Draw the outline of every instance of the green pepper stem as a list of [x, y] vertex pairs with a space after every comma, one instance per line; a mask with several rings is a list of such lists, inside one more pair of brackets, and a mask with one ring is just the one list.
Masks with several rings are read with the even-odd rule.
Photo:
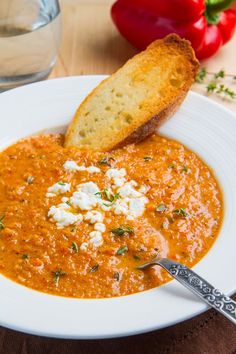
[[216, 14], [222, 11], [226, 10], [231, 7], [236, 0], [206, 0], [206, 6], [207, 12], [211, 14], [212, 15]]

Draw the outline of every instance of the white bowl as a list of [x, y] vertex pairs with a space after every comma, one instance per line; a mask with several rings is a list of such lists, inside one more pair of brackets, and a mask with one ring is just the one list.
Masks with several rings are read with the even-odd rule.
[[[50, 295], [35, 291], [20, 285], [0, 275], [0, 325], [20, 331], [46, 336], [83, 339], [118, 337], [150, 331], [172, 325], [196, 315], [206, 310], [207, 306], [186, 290], [175, 281], [169, 283], [160, 287], [136, 294], [117, 298], [105, 299], [80, 299], [66, 298]], [[236, 289], [236, 269], [235, 264], [236, 230], [236, 117], [232, 112], [204, 97], [194, 93], [190, 92], [180, 109], [160, 130], [161, 134], [180, 141], [203, 158], [213, 170], [221, 185], [223, 192], [225, 207], [224, 221], [218, 239], [210, 251], [193, 269], [228, 295], [233, 293]], [[105, 76], [83, 76], [64, 78], [40, 82], [9, 91], [0, 95], [0, 115], [1, 119], [0, 140], [1, 149], [20, 138], [45, 130], [52, 130], [56, 127], [65, 127], [70, 121], [78, 105], [91, 89], [99, 83]]]

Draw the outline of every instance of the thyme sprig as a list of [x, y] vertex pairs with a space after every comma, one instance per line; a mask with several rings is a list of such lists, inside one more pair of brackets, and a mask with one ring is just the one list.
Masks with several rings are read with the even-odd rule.
[[210, 93], [223, 94], [233, 99], [236, 97], [236, 92], [231, 89], [223, 84], [218, 84], [214, 82], [210, 82], [206, 87], [207, 92]]
[[207, 83], [206, 88], [207, 93], [210, 94], [214, 93], [215, 94], [232, 99], [236, 98], [236, 93], [232, 88], [228, 87], [223, 83], [218, 81], [219, 79], [223, 79], [227, 77], [231, 78], [236, 81], [236, 75], [232, 74], [228, 74], [222, 69], [217, 72], [212, 72], [206, 71], [206, 68], [202, 67], [201, 67], [195, 79], [195, 81], [199, 83], [206, 84], [206, 80], [210, 75], [211, 77], [210, 82]]

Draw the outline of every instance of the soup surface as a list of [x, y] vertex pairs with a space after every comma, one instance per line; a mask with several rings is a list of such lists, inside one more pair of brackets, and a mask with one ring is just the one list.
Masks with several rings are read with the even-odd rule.
[[0, 272], [15, 281], [24, 285], [40, 291], [64, 296], [84, 298], [115, 297], [142, 291], [162, 284], [170, 279], [166, 272], [157, 266], [144, 272], [136, 269], [138, 265], [158, 255], [182, 262], [188, 266], [192, 266], [202, 258], [212, 245], [218, 234], [223, 214], [223, 204], [220, 189], [210, 169], [193, 153], [177, 142], [155, 135], [140, 144], [127, 146], [109, 153], [96, 153], [63, 148], [63, 135], [46, 135], [33, 137], [23, 140], [8, 148], [0, 154]]

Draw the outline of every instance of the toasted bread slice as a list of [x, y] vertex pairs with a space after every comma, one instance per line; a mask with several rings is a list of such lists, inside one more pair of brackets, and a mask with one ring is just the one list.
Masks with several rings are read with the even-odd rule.
[[173, 34], [154, 42], [144, 51], [135, 56], [116, 72], [107, 79], [101, 82], [87, 97], [79, 107], [70, 126], [66, 135], [65, 146], [75, 146], [84, 149], [107, 151], [126, 143], [137, 142], [152, 134], [157, 127], [173, 114], [181, 103], [192, 84], [196, 75], [199, 65], [189, 42]]

